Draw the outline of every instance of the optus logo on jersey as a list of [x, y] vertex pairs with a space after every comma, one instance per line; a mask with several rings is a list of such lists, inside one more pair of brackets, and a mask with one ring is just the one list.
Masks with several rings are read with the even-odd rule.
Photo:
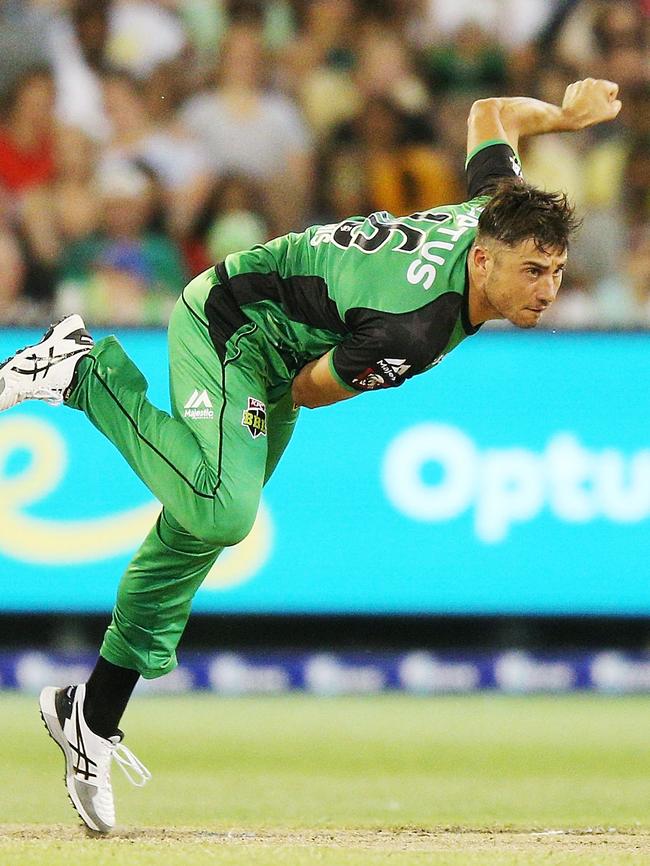
[[[535, 520], [546, 507], [560, 522], [583, 524], [599, 519], [621, 524], [637, 523], [650, 517], [650, 449], [643, 449], [627, 455], [613, 447], [593, 450], [584, 446], [572, 432], [559, 432], [551, 437], [543, 451], [537, 452], [518, 446], [482, 449], [460, 428], [437, 423], [422, 423], [405, 430], [391, 442], [385, 454], [382, 469], [383, 485], [390, 502], [403, 514], [417, 521], [436, 523], [452, 520], [472, 509], [476, 538], [487, 544], [503, 543], [515, 526]], [[432, 465], [439, 470], [435, 481], [426, 480], [424, 470]]]

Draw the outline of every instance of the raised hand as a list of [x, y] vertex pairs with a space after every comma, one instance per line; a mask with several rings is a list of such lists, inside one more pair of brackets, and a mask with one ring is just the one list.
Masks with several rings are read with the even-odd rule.
[[587, 78], [569, 85], [566, 89], [561, 109], [568, 129], [581, 129], [601, 122], [613, 120], [621, 110], [622, 104], [618, 97], [619, 86], [612, 81], [591, 78]]

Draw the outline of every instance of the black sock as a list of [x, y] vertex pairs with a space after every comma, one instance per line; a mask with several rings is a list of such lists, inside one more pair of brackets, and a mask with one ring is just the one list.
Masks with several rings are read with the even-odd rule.
[[86, 692], [84, 704], [84, 717], [90, 729], [101, 737], [107, 738], [115, 734], [134, 688], [139, 678], [138, 671], [114, 665], [100, 656], [94, 669], [86, 685]]

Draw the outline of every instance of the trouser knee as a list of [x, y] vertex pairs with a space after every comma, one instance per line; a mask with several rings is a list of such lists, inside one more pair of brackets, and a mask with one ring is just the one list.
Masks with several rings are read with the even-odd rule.
[[202, 542], [214, 548], [231, 547], [243, 541], [251, 532], [256, 516], [256, 510], [242, 510], [206, 515], [204, 519], [196, 523], [189, 531]]
[[255, 523], [259, 502], [259, 493], [256, 495], [231, 497], [222, 495], [221, 499], [218, 494], [209, 499], [194, 500], [190, 513], [174, 513], [175, 520], [192, 536], [208, 548], [215, 549], [234, 546], [247, 537]]

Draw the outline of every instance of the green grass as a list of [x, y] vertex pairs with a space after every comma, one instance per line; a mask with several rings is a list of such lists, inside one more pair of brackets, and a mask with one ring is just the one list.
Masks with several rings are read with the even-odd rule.
[[[263, 864], [361, 866], [380, 864], [490, 864], [607, 864], [650, 863], [650, 752], [648, 745], [650, 698], [480, 696], [419, 698], [402, 695], [329, 699], [304, 696], [228, 699], [211, 696], [137, 698], [124, 718], [128, 744], [155, 775], [142, 791], [130, 787], [116, 768], [114, 775], [120, 833], [113, 839], [85, 839], [64, 794], [61, 753], [43, 731], [34, 699], [0, 692], [4, 729], [0, 744], [0, 866], [100, 864], [139, 866], [177, 864]], [[611, 829], [620, 833], [531, 835], [531, 831]], [[183, 829], [175, 836], [152, 828]]]

